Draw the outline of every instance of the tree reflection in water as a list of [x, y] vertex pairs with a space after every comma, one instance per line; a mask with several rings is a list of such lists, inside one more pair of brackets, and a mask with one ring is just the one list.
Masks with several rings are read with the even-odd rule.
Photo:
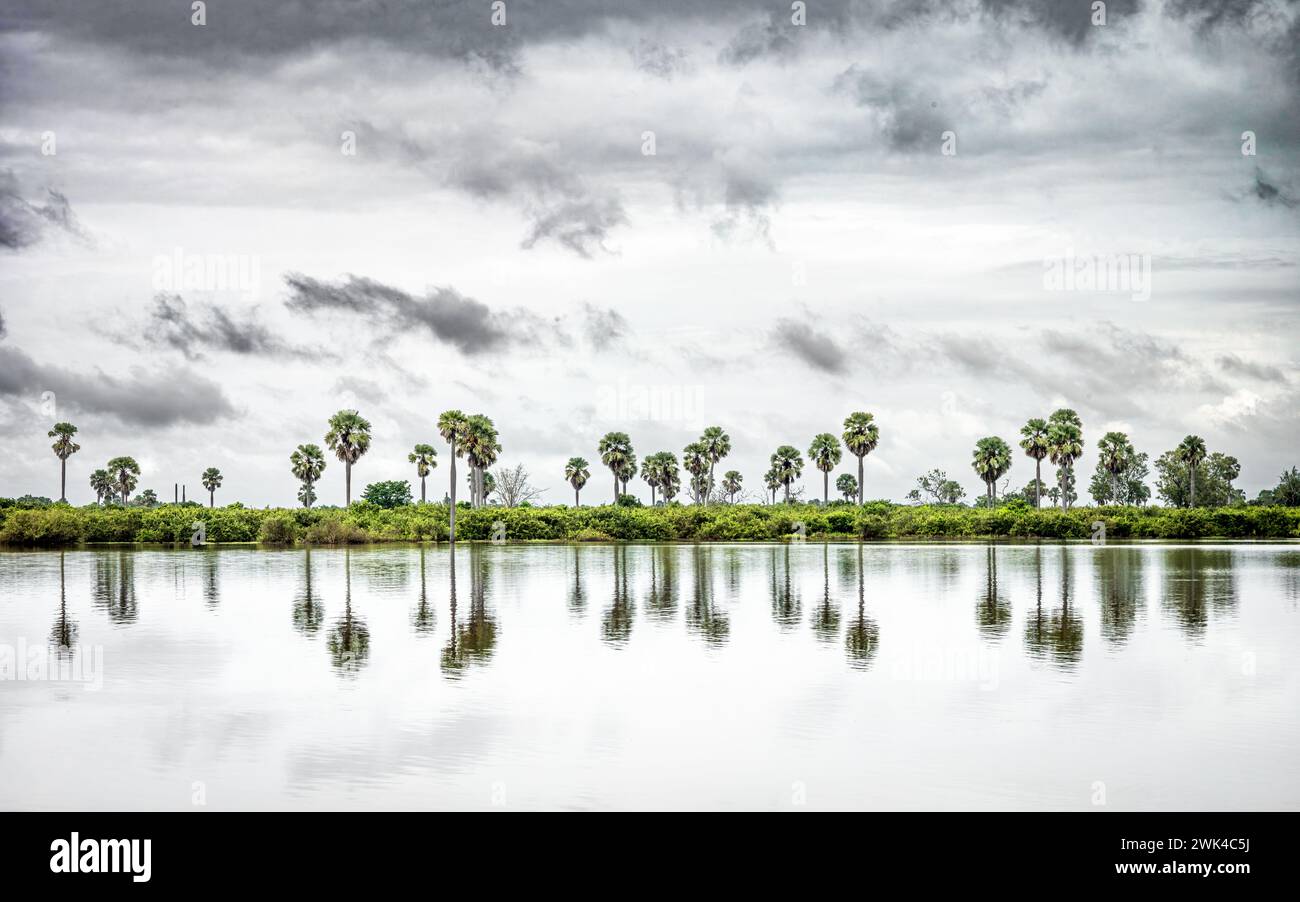
[[773, 618], [782, 630], [792, 630], [800, 623], [802, 607], [798, 592], [793, 589], [790, 573], [790, 547], [788, 543], [781, 551], [782, 566], [778, 569], [777, 550], [774, 546], [771, 550], [771, 601]]
[[1098, 548], [1092, 556], [1100, 613], [1102, 638], [1112, 645], [1123, 645], [1135, 630], [1137, 615], [1143, 596], [1143, 582], [1142, 575], [1145, 555], [1141, 548], [1111, 545]]
[[587, 594], [582, 582], [582, 564], [581, 559], [584, 547], [579, 543], [574, 543], [573, 548], [573, 569], [574, 573], [573, 584], [569, 592], [568, 605], [570, 613], [579, 619], [585, 615], [587, 604]]
[[367, 661], [370, 649], [370, 640], [368, 628], [363, 619], [353, 614], [351, 603], [351, 548], [345, 550], [345, 611], [330, 630], [327, 639], [327, 647], [335, 670], [344, 676], [355, 676]]
[[879, 644], [879, 632], [877, 624], [865, 615], [865, 596], [864, 551], [861, 542], [857, 550], [857, 566], [858, 600], [857, 615], [847, 626], [845, 638], [845, 647], [850, 666], [859, 670], [869, 669], [877, 653]]
[[95, 580], [92, 597], [95, 605], [105, 610], [111, 621], [119, 625], [129, 625], [138, 619], [138, 611], [134, 581], [134, 569], [133, 552], [122, 550], [113, 555], [109, 552], [95, 557]]
[[1164, 550], [1164, 578], [1162, 604], [1165, 610], [1170, 612], [1189, 637], [1200, 638], [1205, 634], [1210, 612], [1217, 614], [1229, 614], [1235, 609], [1237, 598], [1235, 575], [1232, 569], [1232, 552], [1224, 549], [1204, 549], [1192, 547]]
[[626, 562], [626, 546], [620, 543], [613, 548], [613, 566], [614, 576], [613, 595], [611, 604], [602, 617], [601, 629], [603, 641], [614, 647], [621, 647], [628, 642], [632, 628], [633, 616], [633, 605], [629, 589]]
[[1060, 604], [1045, 611], [1043, 604], [1041, 545], [1035, 552], [1036, 601], [1034, 610], [1030, 612], [1025, 634], [1026, 651], [1033, 657], [1071, 668], [1081, 657], [1083, 641], [1083, 622], [1071, 599], [1071, 575], [1073, 552], [1069, 546], [1061, 546], [1061, 589]]
[[678, 549], [671, 545], [654, 545], [649, 549], [650, 563], [650, 582], [645, 604], [645, 610], [649, 618], [656, 621], [669, 621], [675, 617], [678, 598], [676, 564]]
[[204, 597], [206, 605], [211, 609], [218, 607], [220, 600], [218, 569], [218, 557], [219, 552], [211, 548], [207, 548], [203, 550], [204, 560]]
[[726, 613], [717, 607], [713, 582], [714, 551], [696, 543], [692, 552], [693, 581], [691, 599], [686, 611], [687, 632], [698, 635], [710, 646], [720, 646], [726, 643], [730, 630], [730, 623]]
[[426, 576], [425, 546], [422, 542], [419, 547], [419, 587], [418, 602], [411, 619], [414, 632], [420, 636], [430, 636], [435, 628], [435, 616], [434, 609], [428, 603]]
[[826, 642], [834, 641], [838, 634], [840, 623], [840, 613], [838, 605], [832, 602], [830, 586], [829, 543], [823, 542], [823, 596], [820, 604], [812, 612], [812, 629], [819, 640]]
[[470, 664], [482, 664], [490, 660], [498, 640], [498, 626], [496, 620], [489, 614], [486, 603], [487, 580], [487, 560], [482, 548], [474, 544], [469, 547], [470, 604], [467, 618], [462, 625], [457, 618], [456, 547], [452, 545], [450, 551], [450, 598], [451, 622], [448, 645], [442, 651], [441, 664], [444, 675], [457, 680]]
[[997, 568], [998, 548], [991, 541], [986, 547], [985, 564], [986, 578], [983, 592], [976, 606], [976, 621], [981, 634], [985, 639], [997, 641], [1006, 635], [1011, 626], [1012, 608], [1010, 603], [999, 591]]
[[59, 567], [60, 595], [59, 612], [50, 634], [50, 645], [54, 647], [58, 656], [62, 658], [70, 657], [79, 631], [77, 623], [69, 617], [67, 612], [66, 593], [65, 552], [59, 551]]
[[323, 605], [317, 601], [313, 591], [313, 578], [310, 546], [304, 546], [304, 581], [301, 593], [294, 601], [292, 612], [294, 628], [303, 635], [310, 637], [317, 633], [323, 621], [325, 611]]

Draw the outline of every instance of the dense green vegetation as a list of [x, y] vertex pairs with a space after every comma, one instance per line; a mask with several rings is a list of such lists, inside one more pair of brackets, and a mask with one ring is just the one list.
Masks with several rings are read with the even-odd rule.
[[[491, 541], [500, 522], [507, 541], [588, 541], [611, 540], [682, 541], [788, 541], [801, 536], [873, 540], [989, 537], [1071, 539], [1092, 539], [1097, 521], [1105, 524], [1106, 539], [1300, 538], [1300, 508], [1245, 506], [1185, 509], [1112, 507], [1038, 510], [1019, 500], [992, 509], [951, 505], [899, 505], [878, 501], [865, 504], [700, 505], [564, 507], [473, 507], [463, 503], [457, 513], [458, 539]], [[194, 505], [164, 505], [150, 509], [136, 507], [0, 506], [0, 544], [68, 547], [83, 542], [189, 543], [200, 521], [208, 543], [250, 542], [331, 544], [392, 541], [445, 541], [448, 536], [448, 508], [442, 504], [411, 504], [387, 509], [362, 500], [345, 509], [247, 509], [237, 505], [210, 509]]]

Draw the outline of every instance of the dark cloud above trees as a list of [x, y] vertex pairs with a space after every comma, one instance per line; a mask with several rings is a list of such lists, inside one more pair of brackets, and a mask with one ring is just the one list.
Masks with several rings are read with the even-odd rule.
[[136, 367], [123, 377], [99, 371], [79, 373], [57, 366], [40, 363], [18, 348], [0, 346], [0, 396], [38, 405], [46, 392], [53, 392], [59, 407], [82, 415], [115, 419], [126, 426], [155, 427], [208, 424], [233, 415], [236, 411], [217, 383], [187, 369], [163, 368], [151, 371]]

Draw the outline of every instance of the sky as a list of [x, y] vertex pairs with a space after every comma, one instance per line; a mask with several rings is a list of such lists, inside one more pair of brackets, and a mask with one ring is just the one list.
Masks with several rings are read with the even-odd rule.
[[[0, 10], [0, 496], [58, 495], [58, 464], [45, 433], [56, 419], [75, 422], [82, 450], [68, 461], [69, 501], [93, 501], [86, 476], [115, 455], [133, 455], [161, 498], [215, 465], [226, 475], [217, 500], [256, 506], [297, 504], [288, 456], [299, 443], [321, 443], [332, 412], [355, 407], [373, 424], [374, 444], [354, 469], [354, 484], [416, 477], [406, 455], [420, 441], [439, 449], [430, 497], [446, 492], [448, 450], [434, 427], [443, 409], [485, 413], [497, 423], [504, 465], [524, 464], [547, 504], [569, 502], [564, 461], [586, 456], [594, 471], [583, 501], [606, 501], [613, 488], [595, 449], [604, 432], [627, 431], [638, 454], [680, 450], [707, 425], [723, 425], [734, 449], [719, 470], [738, 469], [755, 500], [772, 451], [839, 431], [851, 410], [873, 412], [882, 437], [865, 464], [866, 497], [902, 500], [922, 472], [938, 467], [979, 495], [970, 453], [983, 435], [1015, 442], [1024, 421], [1067, 406], [1081, 414], [1087, 451], [1076, 468], [1083, 495], [1103, 433], [1120, 429], [1154, 459], [1192, 432], [1242, 463], [1238, 485], [1251, 497], [1300, 460], [1300, 269], [1300, 4], [1283, 0], [1118, 0], [1099, 10], [1080, 0], [954, 2], [585, 2], [342, 0], [320, 4], [16, 1]], [[343, 466], [332, 460], [318, 488], [320, 504], [343, 503]], [[1007, 479], [1014, 489], [1033, 478], [1033, 461], [1018, 453]], [[819, 497], [821, 475], [809, 466], [800, 485]], [[1123, 262], [1099, 288], [1087, 274]]]

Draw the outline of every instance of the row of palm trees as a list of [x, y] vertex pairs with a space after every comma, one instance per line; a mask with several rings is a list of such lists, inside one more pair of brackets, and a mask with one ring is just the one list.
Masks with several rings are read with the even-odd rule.
[[[697, 440], [684, 446], [681, 461], [670, 451], [653, 452], [640, 462], [639, 475], [650, 486], [652, 502], [673, 500], [681, 491], [681, 469], [689, 475], [688, 491], [697, 505], [715, 500], [715, 467], [732, 451], [731, 438], [721, 426], [708, 426]], [[450, 530], [454, 537], [457, 486], [455, 461], [463, 456], [469, 465], [470, 505], [483, 506], [491, 489], [490, 469], [503, 449], [491, 418], [452, 409], [439, 415], [436, 430], [450, 448]], [[1073, 465], [1083, 453], [1082, 423], [1076, 411], [1062, 407], [1045, 419], [1032, 417], [1021, 429], [1019, 446], [1035, 463], [1035, 505], [1041, 506], [1041, 463], [1046, 458], [1056, 466], [1061, 506], [1068, 510]], [[844, 448], [857, 458], [858, 478], [843, 473], [835, 485], [842, 495], [862, 503], [864, 495], [864, 458], [879, 445], [879, 429], [871, 413], [856, 410], [845, 418], [841, 436], [823, 432], [813, 437], [806, 457], [823, 475], [823, 500], [829, 502], [829, 475], [842, 459]], [[351, 467], [370, 450], [372, 425], [355, 410], [340, 410], [329, 419], [324, 444], [345, 466], [345, 502], [351, 504]], [[609, 431], [598, 443], [599, 460], [612, 472], [614, 502], [627, 493], [627, 483], [638, 475], [638, 459], [628, 434]], [[1012, 467], [1012, 450], [1001, 437], [989, 436], [977, 440], [971, 465], [984, 482], [989, 503], [996, 502], [998, 482]], [[90, 482], [99, 502], [118, 495], [125, 504], [138, 483], [141, 468], [132, 457], [117, 457], [91, 475]], [[291, 472], [301, 484], [297, 498], [307, 508], [316, 501], [315, 487], [326, 467], [325, 453], [317, 444], [302, 444], [290, 456]], [[773, 502], [780, 488], [789, 502], [792, 483], [802, 475], [806, 460], [796, 447], [783, 444], [773, 453], [763, 483]], [[1113, 489], [1139, 455], [1123, 432], [1109, 432], [1098, 442], [1100, 466], [1109, 474]], [[76, 425], [60, 421], [48, 433], [61, 464], [61, 500], [66, 501], [67, 458], [79, 451]], [[437, 466], [437, 449], [421, 442], [407, 455], [420, 480], [422, 502], [427, 500], [427, 478]], [[1198, 436], [1187, 436], [1174, 453], [1188, 468], [1191, 475], [1190, 494], [1195, 503], [1195, 467], [1206, 458], [1206, 443]], [[591, 474], [587, 459], [574, 456], [565, 465], [564, 478], [575, 491], [575, 506]], [[718, 485], [722, 496], [733, 502], [743, 489], [743, 474], [729, 469]], [[215, 492], [224, 479], [216, 467], [207, 468], [200, 479], [215, 506]]]
[[[1060, 504], [1064, 511], [1071, 507], [1069, 486], [1074, 464], [1084, 451], [1082, 421], [1074, 410], [1062, 407], [1046, 419], [1032, 418], [1020, 429], [1020, 447], [1035, 463], [1035, 506], [1041, 506], [1041, 463], [1045, 458], [1058, 468], [1057, 474]], [[1012, 451], [1004, 440], [995, 436], [978, 439], [972, 457], [972, 467], [985, 483], [987, 497], [991, 503], [996, 501], [997, 483], [1011, 468]], [[1119, 481], [1138, 459], [1138, 453], [1125, 433], [1111, 430], [1098, 443], [1099, 463], [1110, 479], [1113, 496], [1117, 498]], [[1190, 434], [1175, 448], [1174, 457], [1189, 467], [1191, 504], [1195, 504], [1195, 471], [1207, 454], [1204, 439]]]

